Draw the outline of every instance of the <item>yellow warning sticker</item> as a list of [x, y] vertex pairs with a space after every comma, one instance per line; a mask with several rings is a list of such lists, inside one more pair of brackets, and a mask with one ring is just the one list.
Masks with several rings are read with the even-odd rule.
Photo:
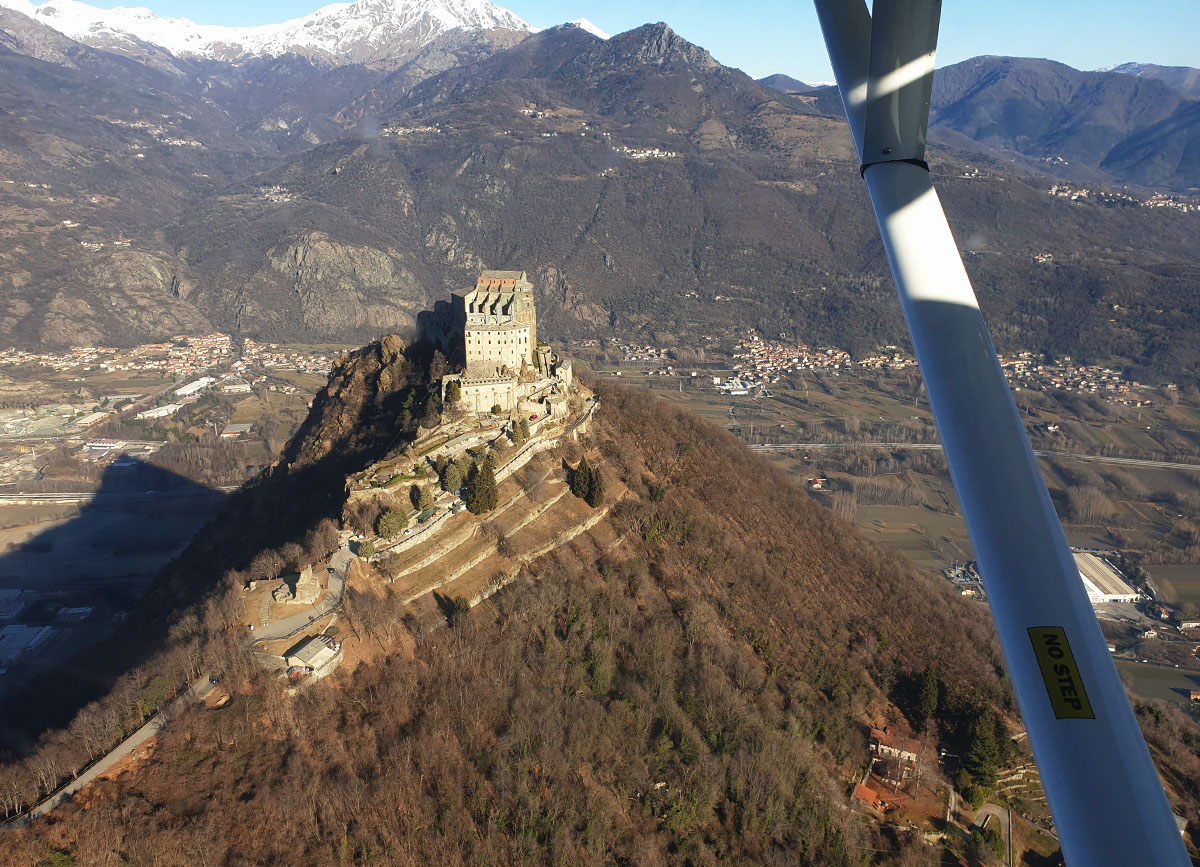
[[1047, 626], [1027, 628], [1048, 693], [1051, 705], [1057, 719], [1095, 719], [1094, 714], [1083, 683], [1081, 675], [1070, 648], [1065, 631], [1062, 627]]

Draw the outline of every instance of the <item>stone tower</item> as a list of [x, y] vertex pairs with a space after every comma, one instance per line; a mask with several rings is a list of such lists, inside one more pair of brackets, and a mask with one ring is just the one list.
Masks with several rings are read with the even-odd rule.
[[507, 369], [511, 373], [518, 373], [524, 366], [533, 364], [536, 344], [536, 315], [532, 287], [524, 271], [484, 270], [479, 276], [475, 288], [460, 295], [454, 295], [455, 319], [463, 338], [463, 361], [469, 377], [477, 378], [495, 376]]

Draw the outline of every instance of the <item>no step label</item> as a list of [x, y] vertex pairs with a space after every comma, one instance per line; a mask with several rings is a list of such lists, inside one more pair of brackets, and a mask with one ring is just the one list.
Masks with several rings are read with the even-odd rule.
[[1059, 626], [1029, 627], [1028, 632], [1045, 683], [1052, 708], [1057, 719], [1094, 719], [1095, 716], [1086, 693], [1080, 672], [1072, 654], [1064, 629]]

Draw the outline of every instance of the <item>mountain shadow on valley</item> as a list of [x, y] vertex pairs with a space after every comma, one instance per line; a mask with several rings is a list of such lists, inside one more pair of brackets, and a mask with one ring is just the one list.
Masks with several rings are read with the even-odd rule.
[[6, 708], [0, 728], [0, 743], [20, 749], [47, 727], [66, 724], [79, 707], [111, 691], [115, 675], [97, 654], [97, 647], [124, 639], [125, 625], [164, 564], [178, 555], [219, 507], [226, 494], [164, 468], [124, 456], [106, 467], [97, 486], [80, 493], [37, 493], [38, 488], [72, 487], [61, 483], [24, 483], [5, 493], [6, 499], [41, 505], [79, 506], [76, 515], [48, 521], [49, 527], [21, 541], [11, 541], [0, 555], [0, 592], [7, 600], [5, 623], [9, 636], [0, 665], [8, 669], [0, 682], [0, 695]]

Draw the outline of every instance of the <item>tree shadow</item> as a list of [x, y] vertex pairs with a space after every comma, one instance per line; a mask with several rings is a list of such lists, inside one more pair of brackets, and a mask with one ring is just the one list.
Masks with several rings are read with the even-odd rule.
[[19, 749], [29, 745], [45, 727], [65, 724], [79, 707], [108, 691], [115, 677], [89, 664], [96, 647], [120, 634], [163, 566], [180, 554], [218, 509], [226, 494], [160, 467], [125, 457], [105, 469], [95, 493], [41, 493], [35, 484], [21, 488], [27, 493], [5, 492], [6, 501], [21, 499], [30, 504], [79, 505], [76, 515], [47, 522], [47, 528], [24, 539], [10, 541], [0, 555], [0, 624], [5, 638], [0, 643], [0, 702], [5, 708], [0, 730], [0, 743]]

